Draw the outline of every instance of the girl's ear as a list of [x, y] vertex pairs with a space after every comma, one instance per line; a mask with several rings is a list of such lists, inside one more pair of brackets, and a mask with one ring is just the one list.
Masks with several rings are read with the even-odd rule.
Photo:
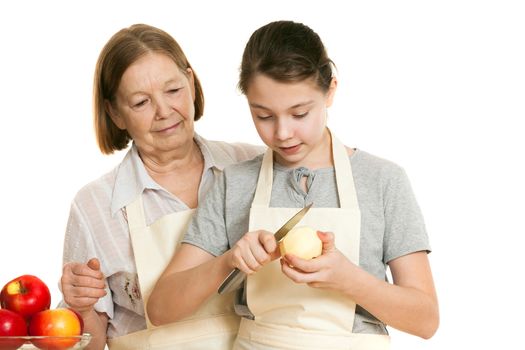
[[329, 88], [326, 95], [326, 107], [330, 107], [332, 105], [335, 94], [337, 87], [337, 78], [334, 76], [331, 81], [330, 84]]
[[124, 120], [120, 116], [109, 100], [105, 100], [104, 103], [106, 112], [110, 117], [113, 122], [118, 128], [122, 130], [126, 130], [126, 125]]

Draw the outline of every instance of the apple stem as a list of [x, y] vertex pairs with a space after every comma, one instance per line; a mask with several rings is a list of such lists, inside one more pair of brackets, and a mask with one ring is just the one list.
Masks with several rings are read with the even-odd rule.
[[25, 294], [27, 291], [25, 287], [22, 283], [21, 281], [15, 281], [8, 285], [7, 290], [8, 294], [12, 295], [19, 294]]

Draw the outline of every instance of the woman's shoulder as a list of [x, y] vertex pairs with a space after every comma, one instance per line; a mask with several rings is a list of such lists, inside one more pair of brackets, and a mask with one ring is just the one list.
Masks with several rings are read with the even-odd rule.
[[120, 165], [118, 165], [110, 171], [91, 181], [86, 184], [79, 189], [74, 198], [74, 201], [78, 204], [85, 202], [92, 201], [95, 199], [98, 201], [103, 201], [107, 199], [109, 205], [111, 199], [111, 195], [113, 191], [118, 170]]

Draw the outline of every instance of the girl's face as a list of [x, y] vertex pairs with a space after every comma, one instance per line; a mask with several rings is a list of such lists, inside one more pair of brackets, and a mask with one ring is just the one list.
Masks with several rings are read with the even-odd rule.
[[261, 74], [257, 74], [251, 81], [246, 94], [254, 123], [258, 133], [263, 142], [274, 151], [275, 159], [279, 164], [289, 167], [303, 166], [312, 168], [316, 168], [320, 165], [326, 166], [327, 157], [330, 162], [330, 152], [326, 152], [330, 146], [330, 138], [326, 129], [327, 109], [332, 103], [336, 87], [336, 81], [334, 77], [327, 93], [321, 91], [314, 81], [309, 79], [300, 82], [282, 83]]
[[116, 96], [116, 103], [112, 105], [106, 101], [106, 105], [112, 119], [119, 128], [127, 130], [140, 151], [149, 154], [157, 154], [172, 151], [192, 141], [194, 134], [194, 106], [195, 92], [192, 71], [182, 72], [171, 58], [163, 54], [151, 53], [142, 57], [126, 69], [121, 79]]

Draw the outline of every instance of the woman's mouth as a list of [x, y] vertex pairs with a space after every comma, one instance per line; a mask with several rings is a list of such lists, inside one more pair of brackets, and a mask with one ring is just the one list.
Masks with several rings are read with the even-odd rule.
[[157, 132], [162, 133], [168, 133], [174, 130], [179, 127], [182, 121], [180, 121], [168, 127], [163, 129], [157, 130]]

